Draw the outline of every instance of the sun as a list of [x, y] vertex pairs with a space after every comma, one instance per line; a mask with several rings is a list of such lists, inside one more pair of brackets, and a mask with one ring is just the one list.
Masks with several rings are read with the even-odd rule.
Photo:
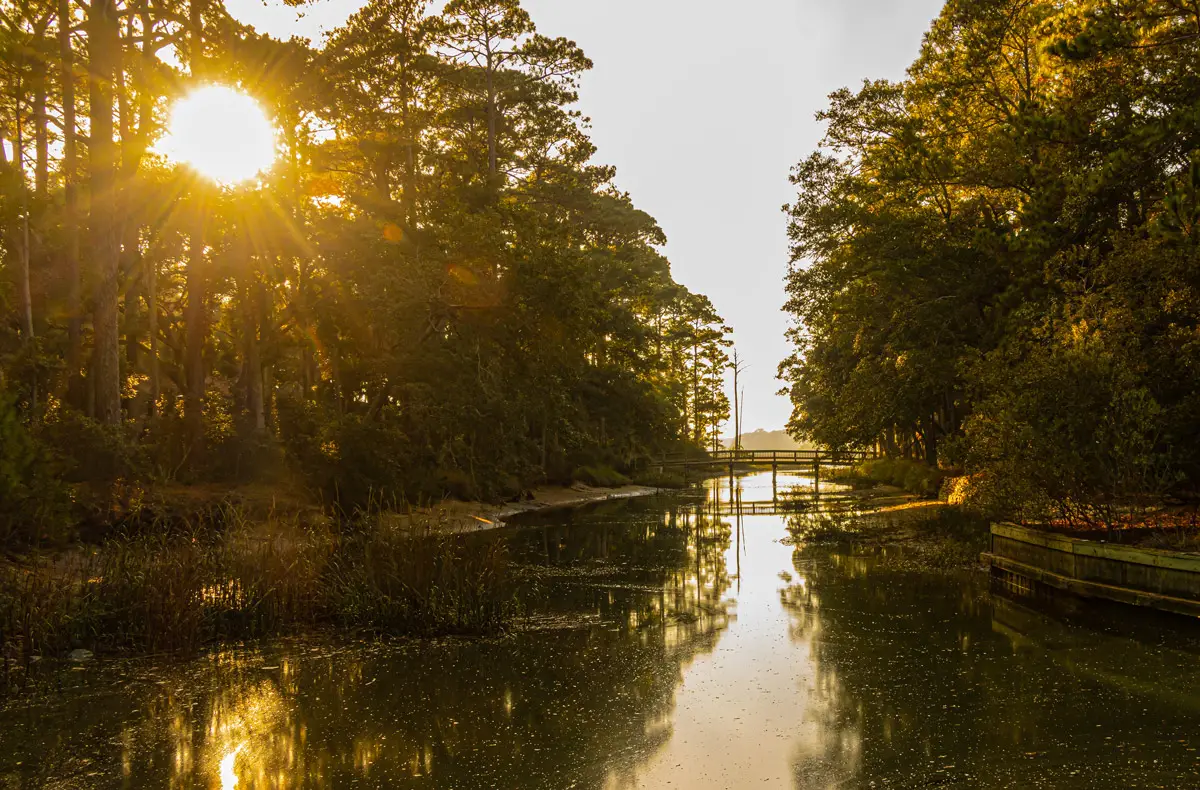
[[251, 179], [270, 167], [276, 156], [276, 140], [275, 129], [258, 103], [251, 97], [227, 86], [209, 85], [198, 89], [179, 99], [172, 107], [165, 137], [158, 148], [169, 157], [187, 165], [202, 175], [222, 185], [234, 185]]

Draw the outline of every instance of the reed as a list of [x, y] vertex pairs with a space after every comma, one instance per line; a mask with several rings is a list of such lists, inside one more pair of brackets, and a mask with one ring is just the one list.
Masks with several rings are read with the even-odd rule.
[[0, 564], [0, 639], [6, 663], [27, 667], [36, 657], [61, 655], [78, 647], [100, 652], [189, 652], [217, 642], [261, 638], [313, 627], [340, 626], [386, 635], [490, 634], [503, 631], [516, 616], [516, 592], [504, 543], [496, 536], [448, 536], [430, 527], [417, 533], [387, 526], [387, 520], [361, 517], [349, 522], [309, 526], [277, 519], [256, 523], [243, 519], [226, 519], [223, 527], [174, 528], [155, 535], [142, 532], [64, 556]]

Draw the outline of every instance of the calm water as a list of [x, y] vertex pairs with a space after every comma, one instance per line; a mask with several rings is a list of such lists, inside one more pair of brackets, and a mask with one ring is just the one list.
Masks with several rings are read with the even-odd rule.
[[[1055, 619], [990, 595], [981, 576], [922, 573], [869, 549], [788, 546], [787, 515], [733, 516], [726, 480], [703, 497], [629, 501], [551, 517], [512, 533], [513, 550], [536, 576], [528, 629], [500, 640], [373, 645], [288, 642], [270, 649], [222, 652], [184, 666], [141, 661], [88, 666], [63, 676], [62, 691], [37, 704], [0, 712], [0, 787], [199, 788], [371, 787], [456, 788], [1200, 788], [1200, 648], [1194, 630], [1180, 631], [1176, 622], [1106, 614], [1106, 628]], [[771, 477], [766, 475], [739, 480], [743, 502], [772, 500]], [[784, 488], [807, 482], [780, 476]]]

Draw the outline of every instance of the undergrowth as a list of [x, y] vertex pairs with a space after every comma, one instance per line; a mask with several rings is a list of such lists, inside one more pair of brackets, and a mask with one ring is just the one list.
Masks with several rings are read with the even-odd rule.
[[[503, 632], [516, 616], [516, 590], [504, 541], [490, 535], [454, 536], [427, 529], [420, 532], [401, 531], [376, 518], [314, 526], [278, 519], [261, 522], [242, 521], [221, 530], [203, 526], [155, 535], [136, 534], [111, 539], [97, 546], [52, 558], [36, 557], [17, 563], [0, 563], [0, 642], [6, 670], [25, 668], [40, 657], [60, 656], [77, 647], [98, 652], [190, 652], [214, 643], [261, 638], [323, 625], [349, 627], [383, 635], [479, 635]], [[4, 671], [0, 688], [19, 673]]]
[[911, 460], [882, 458], [868, 461], [856, 467], [848, 473], [843, 473], [834, 477], [835, 481], [857, 486], [882, 484], [895, 486], [917, 496], [932, 498], [937, 497], [947, 473], [920, 462]]

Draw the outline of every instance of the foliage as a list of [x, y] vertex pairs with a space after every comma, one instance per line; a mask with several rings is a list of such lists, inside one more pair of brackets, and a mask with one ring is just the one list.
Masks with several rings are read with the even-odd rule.
[[[348, 511], [378, 496], [394, 502], [446, 495], [498, 498], [538, 481], [564, 482], [580, 466], [606, 465], [629, 472], [678, 442], [711, 447], [729, 410], [723, 384], [729, 330], [708, 300], [673, 281], [661, 228], [616, 186], [614, 169], [594, 162], [587, 121], [575, 107], [579, 80], [592, 64], [571, 40], [543, 35], [517, 0], [459, 0], [438, 7], [423, 0], [371, 0], [318, 47], [301, 40], [278, 41], [235, 22], [221, 1], [163, 5], [141, 0], [0, 2], [0, 140], [0, 372], [10, 384], [24, 433], [63, 457], [69, 481], [136, 479], [192, 483], [273, 480], [295, 472]], [[278, 127], [278, 162], [251, 182], [220, 189], [156, 152], [173, 99], [203, 82], [233, 85], [258, 99]]]
[[921, 55], [902, 82], [866, 82], [860, 91], [837, 91], [822, 116], [829, 126], [822, 148], [793, 171], [800, 197], [789, 209], [793, 254], [788, 309], [799, 320], [792, 336], [797, 352], [780, 368], [796, 408], [790, 430], [834, 446], [877, 447], [892, 456], [965, 466], [983, 506], [997, 515], [1111, 523], [1117, 513], [1171, 496], [1192, 496], [1200, 479], [1197, 278], [1200, 138], [1194, 115], [1200, 99], [1198, 15], [1191, 4], [1172, 2], [950, 0], [928, 34]]
[[38, 443], [25, 426], [11, 394], [0, 388], [0, 546], [58, 545], [69, 537], [70, 498], [58, 475], [54, 460], [42, 445]]
[[592, 486], [608, 488], [616, 488], [630, 484], [630, 479], [609, 467], [603, 466], [586, 466], [576, 470], [574, 476], [576, 480]]
[[866, 462], [853, 469], [851, 477], [872, 482], [895, 486], [915, 495], [929, 498], [938, 497], [946, 474], [940, 470], [929, 466], [921, 462], [904, 459], [885, 458]]

